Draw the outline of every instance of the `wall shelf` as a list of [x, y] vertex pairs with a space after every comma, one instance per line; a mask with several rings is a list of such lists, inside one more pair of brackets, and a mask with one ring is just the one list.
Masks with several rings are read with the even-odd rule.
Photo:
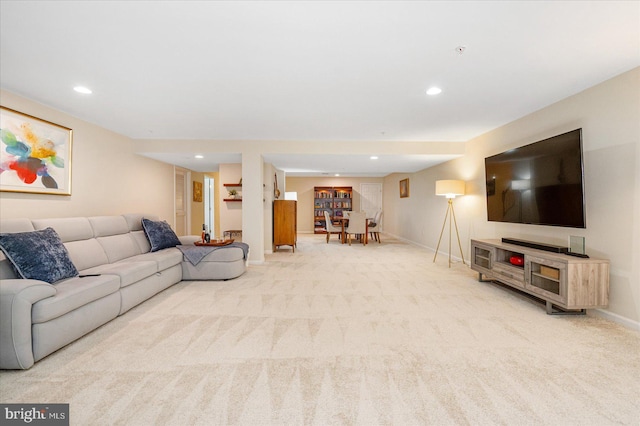
[[[224, 183], [223, 186], [226, 187], [236, 187], [240, 188], [242, 187], [242, 183]], [[224, 198], [223, 201], [226, 202], [242, 202], [242, 198], [241, 197], [239, 198]]]

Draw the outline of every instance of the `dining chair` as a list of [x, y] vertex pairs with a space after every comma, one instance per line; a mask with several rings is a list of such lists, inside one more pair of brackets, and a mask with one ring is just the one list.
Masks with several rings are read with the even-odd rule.
[[334, 226], [332, 222], [331, 217], [327, 211], [324, 211], [325, 220], [326, 236], [326, 240], [327, 244], [329, 242], [330, 234], [340, 234], [341, 237], [342, 235], [342, 228], [340, 227]]
[[382, 215], [382, 210], [377, 210], [372, 221], [375, 225], [371, 225], [371, 223], [368, 227], [368, 231], [373, 239], [376, 241], [381, 242], [379, 232], [381, 227]]
[[366, 212], [351, 212], [349, 219], [349, 224], [345, 232], [347, 235], [349, 245], [351, 245], [351, 235], [361, 235], [361, 239], [364, 246], [366, 243], [367, 225]]

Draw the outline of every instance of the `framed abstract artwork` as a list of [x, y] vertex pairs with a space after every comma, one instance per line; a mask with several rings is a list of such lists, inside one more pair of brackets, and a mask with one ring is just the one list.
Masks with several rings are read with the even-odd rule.
[[62, 126], [4, 107], [0, 107], [0, 191], [63, 195], [71, 195], [71, 172], [72, 130]]
[[400, 198], [404, 198], [409, 197], [409, 180], [407, 177], [406, 179], [400, 180], [399, 185]]

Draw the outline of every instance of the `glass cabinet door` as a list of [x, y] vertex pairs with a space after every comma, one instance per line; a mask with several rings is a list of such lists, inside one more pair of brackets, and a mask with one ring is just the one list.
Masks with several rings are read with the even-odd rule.
[[474, 246], [473, 261], [476, 265], [487, 269], [491, 269], [491, 252], [489, 249], [479, 246]]
[[526, 283], [528, 287], [536, 293], [541, 294], [550, 299], [560, 302], [566, 302], [566, 265], [560, 263], [538, 258], [531, 256], [527, 256], [526, 265]]

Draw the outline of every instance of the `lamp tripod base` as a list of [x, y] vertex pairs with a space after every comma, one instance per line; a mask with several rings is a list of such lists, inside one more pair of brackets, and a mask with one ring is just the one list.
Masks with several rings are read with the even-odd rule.
[[451, 256], [452, 223], [455, 228], [456, 235], [462, 261], [466, 265], [461, 245], [457, 223], [453, 206], [453, 199], [449, 197], [448, 201], [448, 205], [440, 235], [434, 257], [433, 262], [435, 263], [438, 253], [445, 227], [448, 219], [449, 221], [449, 240], [448, 263], [448, 267], [450, 268], [452, 263]]

